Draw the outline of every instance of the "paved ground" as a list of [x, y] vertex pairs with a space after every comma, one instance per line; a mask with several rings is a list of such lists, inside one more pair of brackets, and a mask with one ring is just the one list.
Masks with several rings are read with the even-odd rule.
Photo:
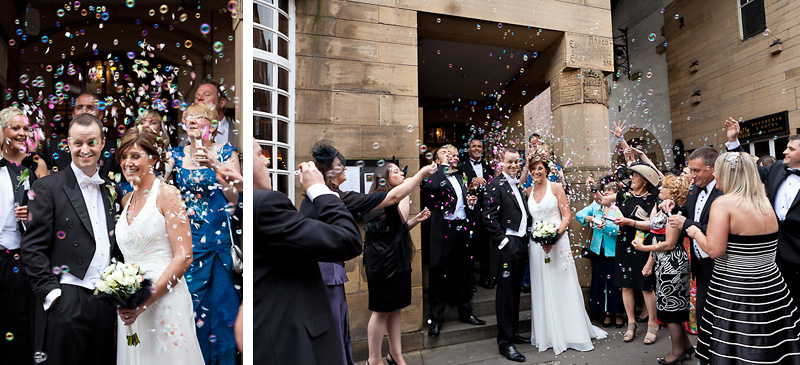
[[[657, 364], [657, 359], [666, 355], [670, 350], [670, 340], [666, 328], [661, 329], [656, 343], [652, 345], [646, 345], [641, 342], [646, 330], [640, 326], [635, 339], [630, 343], [623, 343], [622, 338], [625, 328], [617, 329], [612, 326], [606, 330], [610, 333], [606, 339], [595, 341], [595, 349], [587, 352], [568, 350], [556, 356], [551, 350], [540, 352], [531, 345], [517, 345], [517, 350], [527, 357], [526, 364], [564, 365], [571, 364], [606, 364], [610, 365], [625, 364]], [[406, 361], [409, 365], [468, 364], [517, 364], [506, 359], [499, 354], [495, 339], [488, 339], [479, 341], [432, 349], [411, 352], [404, 354]], [[697, 364], [697, 360], [693, 359], [683, 364]], [[696, 336], [690, 336], [692, 342], [696, 344]]]

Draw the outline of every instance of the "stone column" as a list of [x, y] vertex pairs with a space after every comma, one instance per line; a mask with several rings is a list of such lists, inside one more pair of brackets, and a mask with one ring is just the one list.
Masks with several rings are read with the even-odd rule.
[[[574, 218], [574, 213], [591, 203], [584, 184], [587, 176], [603, 176], [611, 164], [610, 135], [609, 131], [608, 102], [609, 93], [604, 74], [613, 71], [613, 43], [611, 37], [603, 37], [566, 33], [558, 50], [551, 60], [551, 66], [547, 76], [550, 81], [551, 103], [553, 118], [554, 154], [561, 159], [566, 179], [570, 185], [570, 198], [573, 215], [573, 220], [570, 225], [570, 239], [576, 259], [580, 254], [579, 246], [591, 237], [591, 229], [582, 227]], [[582, 287], [588, 287], [591, 279], [591, 263], [585, 259], [577, 259], [576, 264]], [[588, 291], [584, 295], [588, 301]]]

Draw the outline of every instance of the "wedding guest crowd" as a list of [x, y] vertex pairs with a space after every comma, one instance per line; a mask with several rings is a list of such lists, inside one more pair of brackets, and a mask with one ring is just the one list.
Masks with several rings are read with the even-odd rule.
[[[230, 142], [235, 140], [234, 124], [220, 114], [225, 104], [221, 86], [208, 79], [199, 84], [195, 102], [179, 113], [189, 145], [172, 148], [165, 117], [156, 109], [142, 109], [127, 128], [110, 128], [116, 117], [99, 96], [85, 91], [76, 97], [67, 130], [54, 130], [53, 139], [45, 139], [40, 128], [46, 123], [40, 110], [26, 106], [4, 108], [0, 113], [3, 138], [0, 142], [0, 196], [2, 233], [0, 239], [0, 330], [7, 336], [1, 347], [4, 363], [23, 364], [44, 362], [53, 364], [84, 363], [133, 363], [238, 364], [233, 328], [239, 309], [241, 287], [235, 287], [232, 213], [241, 201], [242, 178], [238, 154]], [[152, 282], [152, 291], [136, 308], [116, 307], [95, 295], [108, 265], [117, 261], [138, 264]], [[138, 346], [128, 347], [126, 328], [137, 335]], [[221, 132], [225, 141], [213, 142]], [[113, 315], [120, 317], [115, 326]]]

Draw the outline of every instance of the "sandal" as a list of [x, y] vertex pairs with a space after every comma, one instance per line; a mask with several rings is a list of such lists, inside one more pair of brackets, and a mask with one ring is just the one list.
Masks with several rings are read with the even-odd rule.
[[635, 331], [637, 330], [638, 326], [635, 322], [633, 323], [629, 323], [626, 331], [623, 337], [623, 341], [626, 342], [631, 342], [635, 337]]
[[656, 325], [656, 327], [648, 325], [647, 333], [643, 341], [644, 344], [649, 345], [655, 343], [657, 333], [659, 329]]

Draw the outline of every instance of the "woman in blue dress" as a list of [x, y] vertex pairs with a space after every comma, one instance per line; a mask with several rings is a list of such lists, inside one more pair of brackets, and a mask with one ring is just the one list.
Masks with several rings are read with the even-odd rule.
[[231, 277], [232, 258], [231, 253], [231, 214], [239, 197], [238, 190], [229, 185], [225, 180], [218, 180], [217, 171], [228, 167], [240, 174], [238, 154], [230, 144], [221, 144], [213, 142], [218, 118], [215, 110], [202, 103], [195, 103], [188, 107], [183, 115], [184, 126], [191, 143], [186, 146], [171, 149], [174, 166], [174, 183], [180, 190], [186, 206], [191, 225], [194, 261], [185, 275], [186, 281], [193, 298], [197, 335], [206, 364], [224, 365], [235, 364], [236, 350], [233, 327], [241, 300]]

